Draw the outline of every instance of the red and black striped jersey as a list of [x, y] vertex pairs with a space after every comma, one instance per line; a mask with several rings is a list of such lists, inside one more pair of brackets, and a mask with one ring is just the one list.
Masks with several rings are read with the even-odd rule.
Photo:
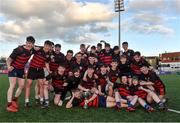
[[54, 72], [50, 74], [46, 77], [46, 80], [49, 80], [47, 81], [52, 80], [52, 86], [56, 87], [60, 89], [64, 89], [66, 87], [62, 85], [67, 82], [67, 76], [65, 75], [60, 75], [56, 72]]
[[50, 57], [51, 59], [49, 65], [51, 71], [57, 71], [58, 68], [60, 64], [64, 64], [65, 58], [64, 54], [60, 52], [59, 54], [58, 52], [58, 54], [53, 51]]
[[102, 87], [106, 86], [107, 82], [108, 73], [107, 75], [107, 73], [103, 74], [99, 71], [98, 70], [97, 74], [99, 81], [98, 80], [98, 85], [100, 85]]
[[112, 51], [107, 52], [109, 53], [105, 52], [105, 50], [103, 50], [103, 53], [101, 57], [100, 58], [103, 63], [107, 65], [110, 65], [112, 61]]
[[140, 98], [145, 99], [147, 96], [147, 92], [146, 92], [143, 90], [141, 90], [139, 89], [140, 85], [135, 85], [137, 86], [132, 85], [131, 87], [130, 85], [130, 89], [131, 95], [136, 95]]
[[143, 58], [140, 58], [142, 59], [138, 62], [137, 62], [134, 60], [132, 60], [132, 62], [130, 66], [131, 68], [132, 73], [136, 75], [140, 75], [141, 73], [140, 68], [144, 65], [148, 66], [149, 68], [150, 64]]
[[[74, 98], [72, 102], [73, 107], [78, 106], [83, 107], [85, 103], [85, 99], [83, 98], [77, 99], [79, 98]], [[94, 100], [88, 103], [88, 107], [98, 107], [99, 105], [99, 100], [98, 95]], [[90, 96], [88, 99], [89, 99], [92, 97]]]
[[30, 63], [30, 67], [34, 68], [43, 69], [45, 67], [45, 63], [50, 61], [50, 54], [51, 53], [47, 52], [48, 53], [44, 52], [43, 48], [38, 49], [40, 50], [34, 52], [34, 55]]
[[97, 87], [98, 79], [96, 79], [94, 75], [90, 78], [87, 74], [86, 79], [87, 77], [87, 81], [82, 81], [81, 85], [85, 88], [88, 89], [92, 89], [93, 87]]
[[131, 95], [130, 88], [129, 90], [129, 85], [127, 84], [119, 83], [115, 83], [114, 86], [114, 88], [118, 89], [120, 95], [126, 97]]
[[18, 69], [24, 69], [25, 66], [28, 61], [33, 53], [33, 48], [32, 50], [28, 50], [23, 47], [25, 46], [20, 46], [15, 49], [13, 51], [9, 57], [13, 60], [11, 64], [11, 66], [12, 66]]
[[113, 83], [115, 83], [119, 77], [120, 75], [120, 73], [118, 69], [114, 70], [112, 70], [111, 67], [108, 73], [109, 80]]
[[159, 76], [153, 71], [151, 71], [149, 70], [148, 74], [141, 74], [140, 79], [141, 80], [146, 81], [150, 81], [154, 83], [154, 87], [155, 89], [160, 88], [165, 88], [165, 86]]

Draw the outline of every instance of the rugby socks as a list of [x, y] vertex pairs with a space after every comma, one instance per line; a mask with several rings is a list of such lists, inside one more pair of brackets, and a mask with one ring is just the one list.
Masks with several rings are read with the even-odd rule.
[[128, 100], [128, 102], [127, 100], [128, 107], [132, 107], [134, 106], [130, 103], [132, 102]]
[[45, 99], [45, 104], [49, 104], [49, 99]]
[[43, 98], [40, 98], [40, 104], [43, 104], [44, 100]]
[[29, 103], [29, 99], [25, 99], [25, 103]]
[[163, 105], [165, 104], [161, 101], [157, 104], [161, 107], [165, 106]]
[[151, 107], [147, 104], [145, 104], [144, 107], [146, 110], [150, 108]]

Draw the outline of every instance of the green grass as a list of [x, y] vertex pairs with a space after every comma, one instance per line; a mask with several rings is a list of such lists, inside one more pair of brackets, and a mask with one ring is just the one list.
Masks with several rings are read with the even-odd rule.
[[[33, 102], [32, 100], [33, 106], [33, 107], [27, 110], [23, 108], [24, 102], [24, 94], [22, 94], [20, 100], [19, 98], [20, 109], [18, 113], [10, 113], [6, 111], [6, 95], [9, 84], [8, 79], [6, 75], [1, 75], [0, 73], [0, 121], [9, 121], [7, 122], [16, 121], [20, 122], [31, 121], [42, 121], [40, 122], [46, 121], [50, 122], [51, 121], [92, 121], [97, 122], [101, 121], [105, 122], [107, 121], [112, 122], [119, 121], [123, 122], [127, 121], [136, 122], [162, 122], [169, 121], [167, 122], [179, 121], [180, 123], [180, 114], [175, 113], [171, 112], [160, 112], [158, 111], [150, 114], [146, 112], [141, 108], [140, 108], [135, 112], [129, 113], [124, 110], [117, 112], [116, 110], [112, 109], [106, 109], [102, 108], [94, 109], [96, 108], [91, 108], [87, 110], [84, 110], [80, 108], [66, 109], [63, 105], [63, 107], [54, 107], [51, 101], [51, 105], [49, 109], [42, 109], [38, 107], [36, 107], [34, 101]], [[163, 75], [165, 76], [161, 76], [161, 77], [165, 84], [167, 88], [167, 96], [169, 97], [168, 106], [168, 107], [176, 110], [180, 110], [180, 76], [178, 75]], [[32, 95], [31, 95], [33, 101], [34, 94], [34, 89], [32, 89]]]

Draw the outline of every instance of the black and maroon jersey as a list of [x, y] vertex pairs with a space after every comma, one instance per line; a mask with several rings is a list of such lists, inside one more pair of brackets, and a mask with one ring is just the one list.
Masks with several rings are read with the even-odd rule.
[[64, 65], [65, 63], [65, 73], [68, 75], [69, 72], [73, 70], [72, 67], [74, 62], [74, 58], [73, 57], [70, 61], [65, 58]]
[[147, 82], [150, 81], [154, 83], [153, 87], [154, 87], [157, 92], [158, 90], [160, 94], [165, 95], [165, 86], [159, 76], [153, 71], [149, 71], [148, 74], [141, 74], [140, 79], [140, 80], [147, 81]]
[[118, 68], [121, 74], [122, 76], [122, 74], [125, 75], [130, 75], [131, 73], [130, 63], [128, 62], [127, 62], [124, 64], [121, 63], [121, 61], [118, 65]]
[[64, 54], [60, 52], [59, 54], [58, 54], [53, 51], [51, 54], [50, 58], [51, 58], [49, 65], [51, 71], [57, 71], [58, 68], [60, 64], [64, 64], [65, 58]]
[[25, 46], [20, 46], [15, 49], [13, 51], [9, 57], [13, 60], [11, 64], [11, 66], [12, 66], [18, 69], [24, 69], [25, 66], [28, 61], [33, 53], [33, 48], [32, 50], [28, 50], [23, 47]]
[[71, 66], [71, 70], [76, 69], [74, 68], [78, 68], [79, 69], [81, 74], [84, 74], [85, 70], [86, 72], [87, 67], [87, 63], [83, 60], [79, 63], [78, 64], [75, 60]]
[[82, 81], [81, 85], [85, 88], [88, 89], [92, 89], [93, 87], [97, 87], [98, 79], [96, 79], [94, 75], [90, 78], [87, 74], [86, 79], [87, 77], [87, 81]]
[[126, 97], [131, 95], [130, 88], [129, 90], [129, 85], [127, 84], [119, 83], [115, 83], [114, 85], [114, 89], [118, 89], [119, 94], [123, 97]]
[[130, 49], [128, 49], [128, 50], [123, 52], [123, 55], [126, 55], [128, 60], [128, 61], [132, 61], [134, 55], [134, 51]]
[[148, 93], [143, 90], [141, 90], [139, 89], [140, 85], [135, 85], [137, 86], [132, 85], [131, 87], [130, 85], [130, 89], [131, 95], [137, 95], [139, 98], [146, 99], [147, 95], [147, 94]]
[[82, 81], [82, 77], [79, 77], [71, 76], [67, 78], [68, 86], [69, 88], [74, 89], [78, 88], [78, 86], [81, 82]]
[[138, 62], [137, 62], [134, 60], [133, 59], [130, 66], [131, 68], [132, 74], [137, 75], [137, 76], [141, 75], [141, 73], [140, 68], [144, 65], [149, 67], [150, 65], [145, 59], [141, 58], [142, 59]]
[[93, 66], [94, 70], [98, 70], [99, 66], [99, 64], [97, 63], [92, 64], [89, 62], [88, 61], [87, 66]]
[[101, 52], [97, 51], [96, 50], [97, 57], [99, 62], [102, 62], [101, 58], [103, 57], [103, 50], [99, 51]]
[[52, 80], [52, 86], [61, 90], [65, 90], [66, 87], [62, 85], [67, 82], [67, 76], [65, 75], [60, 75], [56, 72], [54, 72], [50, 74], [46, 77], [46, 80], [49, 80], [47, 81]]
[[108, 75], [107, 73], [103, 74], [99, 71], [95, 74], [97, 74], [99, 81], [98, 80], [98, 85], [102, 86], [100, 87], [105, 87], [107, 83], [107, 79]]
[[112, 59], [114, 59], [118, 61], [120, 60], [120, 54], [114, 54], [113, 52]]
[[100, 58], [100, 59], [104, 64], [109, 65], [111, 64], [112, 60], [112, 55], [113, 55], [112, 51], [109, 51], [108, 53], [104, 50], [103, 49], [103, 53]]
[[47, 52], [48, 53], [44, 52], [43, 48], [38, 49], [40, 50], [34, 52], [34, 55], [30, 63], [30, 67], [34, 68], [43, 69], [45, 67], [45, 63], [50, 61], [50, 54], [51, 53]]
[[113, 83], [115, 83], [120, 75], [120, 73], [118, 69], [118, 67], [116, 70], [112, 70], [111, 67], [108, 73], [108, 76], [109, 80]]

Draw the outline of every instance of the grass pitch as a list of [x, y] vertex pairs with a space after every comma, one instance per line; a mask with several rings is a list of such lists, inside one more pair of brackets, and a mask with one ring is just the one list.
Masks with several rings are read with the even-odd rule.
[[[99, 121], [106, 122], [127, 122], [125, 121], [134, 122], [168, 122], [179, 121], [180, 123], [180, 114], [179, 114], [172, 112], [162, 112], [158, 111], [153, 113], [149, 113], [145, 112], [143, 108], [139, 107], [135, 112], [128, 113], [123, 109], [119, 112], [118, 113], [115, 109], [95, 108], [91, 108], [87, 110], [81, 109], [83, 108], [78, 108], [66, 109], [64, 103], [63, 107], [57, 107], [53, 105], [52, 101], [51, 100], [50, 108], [46, 109], [41, 109], [40, 107], [36, 107], [35, 105], [34, 96], [34, 87], [32, 90], [31, 96], [31, 100], [30, 100], [33, 106], [32, 108], [28, 109], [28, 110], [24, 108], [24, 92], [21, 96], [19, 100], [20, 109], [18, 113], [11, 113], [6, 111], [6, 107], [7, 101], [6, 97], [9, 84], [7, 75], [4, 75], [0, 74], [0, 121], [15, 122], [28, 122], [26, 121], [42, 122], [46, 121], [47, 122], [56, 121], [73, 122], [71, 121], [82, 122], [101, 122]], [[169, 98], [168, 103], [168, 107], [172, 109], [179, 110], [180, 112], [180, 75], [163, 75], [161, 77], [164, 82], [166, 86], [167, 97]]]

